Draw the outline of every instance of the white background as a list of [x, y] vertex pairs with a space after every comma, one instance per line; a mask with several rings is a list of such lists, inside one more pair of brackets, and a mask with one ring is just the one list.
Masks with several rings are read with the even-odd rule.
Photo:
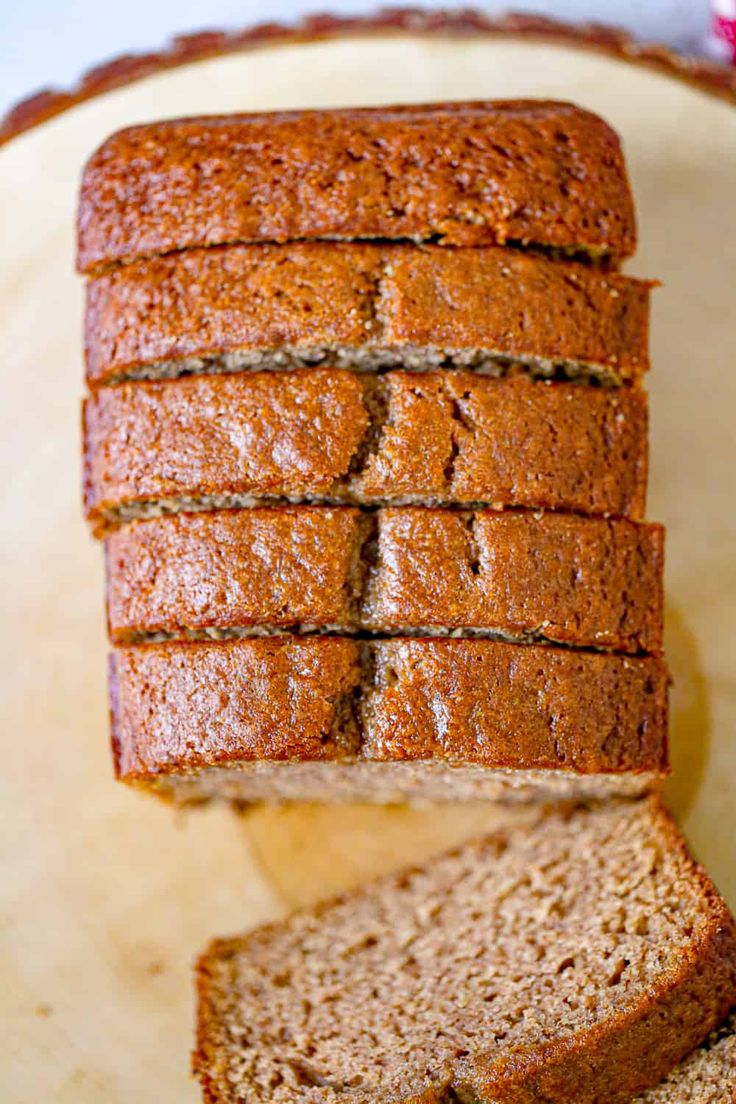
[[[173, 33], [212, 28], [240, 27], [266, 20], [293, 21], [302, 14], [326, 9], [334, 13], [362, 13], [376, 8], [380, 2], [345, 0], [207, 0], [116, 0], [1, 0], [0, 5], [0, 114], [12, 102], [44, 86], [70, 87], [85, 69], [117, 54], [159, 49]], [[572, 21], [596, 20], [621, 25], [644, 39], [672, 44], [688, 52], [702, 53], [709, 12], [708, 0], [548, 0], [510, 0], [506, 3], [479, 3], [475, 6], [495, 14], [511, 8], [550, 14]], [[452, 3], [427, 1], [422, 7], [452, 7]]]

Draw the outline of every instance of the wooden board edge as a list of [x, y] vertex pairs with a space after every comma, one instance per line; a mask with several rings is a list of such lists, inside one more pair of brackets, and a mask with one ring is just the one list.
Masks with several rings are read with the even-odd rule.
[[88, 70], [70, 90], [42, 89], [12, 106], [0, 121], [0, 147], [13, 138], [87, 100], [152, 75], [190, 63], [247, 50], [355, 36], [386, 34], [437, 37], [504, 37], [580, 47], [662, 72], [736, 105], [736, 68], [697, 58], [690, 58], [662, 45], [641, 43], [621, 29], [599, 23], [571, 24], [541, 16], [513, 12], [496, 19], [474, 9], [429, 11], [418, 8], [391, 8], [360, 16], [310, 15], [291, 25], [270, 21], [234, 31], [208, 30], [176, 36], [159, 52], [122, 55]]

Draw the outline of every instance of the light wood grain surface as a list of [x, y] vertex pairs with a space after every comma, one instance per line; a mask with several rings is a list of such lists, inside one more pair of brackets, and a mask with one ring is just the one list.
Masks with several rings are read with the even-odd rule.
[[638, 201], [642, 245], [629, 270], [665, 281], [654, 299], [650, 517], [667, 522], [668, 653], [674, 677], [670, 797], [698, 853], [736, 906], [736, 296], [736, 110], [676, 82], [594, 54], [530, 44], [375, 39], [286, 47], [189, 66], [104, 96], [12, 142], [0, 154], [2, 461], [0, 532], [3, 571], [1, 839], [0, 1098], [8, 1104], [186, 1103], [199, 1097], [187, 1074], [192, 1015], [190, 961], [211, 934], [233, 931], [457, 840], [499, 818], [485, 807], [417, 811], [356, 808], [261, 811], [240, 819], [221, 808], [182, 814], [114, 785], [108, 756], [101, 557], [81, 521], [78, 484], [81, 289], [72, 271], [75, 194], [82, 160], [107, 133], [122, 125], [159, 116], [291, 106], [530, 95], [571, 98], [602, 113], [623, 133]]

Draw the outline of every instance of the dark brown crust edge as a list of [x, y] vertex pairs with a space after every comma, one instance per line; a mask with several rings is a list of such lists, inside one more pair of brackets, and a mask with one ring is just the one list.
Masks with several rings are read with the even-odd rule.
[[[633, 1079], [651, 1087], [652, 1073], [660, 1080], [707, 1036], [733, 1005], [736, 986], [736, 923], [705, 869], [692, 857], [687, 844], [662, 800], [657, 795], [647, 798], [660, 824], [662, 835], [689, 870], [703, 897], [712, 902], [712, 916], [678, 970], [668, 977], [664, 993], [649, 996], [636, 1011], [624, 1012], [591, 1030], [580, 1030], [571, 1040], [510, 1057], [502, 1082], [492, 1084], [493, 1098], [501, 1104], [528, 1104], [537, 1099], [575, 1099], [578, 1092], [594, 1090], [605, 1091], [621, 1083], [621, 1062], [628, 1064], [626, 1093], [640, 1091]], [[199, 1079], [205, 1104], [227, 1104], [227, 1099], [211, 1070], [210, 1027], [217, 1017], [209, 986], [209, 961], [222, 952], [236, 951], [243, 937], [214, 939], [196, 961], [194, 986], [197, 1005], [195, 1046], [191, 1056], [193, 1074]], [[455, 1087], [490, 1093], [481, 1058], [459, 1067], [450, 1082], [416, 1098], [397, 1099], [393, 1104], [447, 1104]], [[348, 891], [315, 906], [320, 911], [353, 895]], [[602, 1041], [611, 1047], [605, 1061], [596, 1063], [596, 1052]], [[698, 1023], [687, 1023], [688, 1005], [703, 1013]], [[684, 1013], [686, 1028], [678, 1034], [671, 1029], [677, 1024], [678, 1013]], [[375, 879], [376, 886], [400, 878], [402, 872]], [[497, 838], [506, 835], [502, 830], [490, 834]], [[423, 864], [416, 864], [409, 872], [421, 869]], [[263, 927], [279, 926], [279, 920]]]
[[[412, 733], [412, 755], [395, 735], [400, 721], [395, 721], [389, 741], [374, 717], [370, 720], [371, 754], [366, 754], [366, 728], [350, 727], [358, 750], [349, 738], [347, 746], [334, 739], [323, 740], [324, 732], [332, 734], [342, 703], [354, 710], [353, 691], [360, 688], [366, 665], [360, 654], [360, 643], [346, 636], [285, 636], [226, 641], [180, 641], [113, 647], [108, 662], [110, 741], [115, 780], [132, 787], [149, 790], [168, 777], [197, 776], [202, 769], [257, 762], [264, 763], [412, 762], [469, 763], [488, 769], [533, 770], [570, 773], [572, 777], [583, 779], [593, 774], [617, 775], [655, 773], [662, 779], [670, 774], [668, 727], [669, 703], [668, 698], [669, 676], [663, 656], [633, 657], [615, 653], [597, 653], [542, 644], [533, 645], [441, 638], [393, 638], [368, 644], [369, 649], [418, 644], [429, 645], [429, 653], [451, 655], [456, 647], [478, 643], [500, 655], [503, 651], [527, 666], [545, 652], [561, 657], [618, 668], [618, 672], [637, 664], [647, 670], [650, 687], [639, 696], [639, 724], [643, 707], [648, 707], [648, 725], [633, 749], [610, 740], [591, 752], [589, 733], [575, 739], [585, 751], [581, 758], [561, 757], [553, 739], [553, 749], [541, 749], [533, 755], [524, 741], [503, 748], [479, 747], [474, 755], [463, 747], [456, 749], [418, 746]], [[120, 685], [127, 674], [118, 668], [127, 654], [164, 653], [169, 663], [172, 652], [212, 657], [219, 650], [229, 662], [233, 658], [231, 650], [262, 643], [270, 648], [296, 645], [303, 650], [326, 649], [320, 657], [323, 669], [328, 666], [333, 645], [346, 646], [346, 655], [337, 658], [331, 713], [327, 714], [327, 727], [311, 734], [289, 728], [288, 744], [278, 732], [278, 743], [257, 733], [245, 744], [241, 730], [230, 744], [216, 741], [203, 747], [201, 739], [193, 738], [182, 751], [177, 745], [170, 756], [171, 740], [142, 754], [139, 748], [150, 745], [150, 733], [144, 730], [142, 741], [131, 735]]]
[[586, 48], [669, 75], [736, 106], [736, 68], [697, 58], [688, 58], [662, 45], [639, 43], [621, 29], [597, 23], [574, 25], [541, 16], [518, 13], [492, 18], [477, 10], [427, 11], [417, 8], [384, 8], [365, 16], [345, 17], [315, 13], [290, 26], [272, 21], [231, 32], [208, 30], [177, 36], [160, 51], [142, 54], [121, 55], [85, 72], [75, 87], [68, 90], [45, 88], [13, 105], [0, 121], [0, 146], [20, 134], [85, 101], [148, 76], [198, 61], [246, 50], [359, 35], [395, 34], [458, 37], [511, 37]]

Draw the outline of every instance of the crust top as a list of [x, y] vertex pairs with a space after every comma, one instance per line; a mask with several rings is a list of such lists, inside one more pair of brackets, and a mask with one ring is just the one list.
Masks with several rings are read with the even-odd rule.
[[78, 269], [87, 273], [116, 262], [202, 245], [315, 238], [370, 238], [439, 241], [448, 245], [521, 243], [616, 259], [632, 254], [636, 241], [633, 204], [618, 136], [599, 118], [570, 104], [547, 101], [501, 101], [197, 118], [154, 123], [117, 132], [92, 155], [83, 177], [78, 228]]

